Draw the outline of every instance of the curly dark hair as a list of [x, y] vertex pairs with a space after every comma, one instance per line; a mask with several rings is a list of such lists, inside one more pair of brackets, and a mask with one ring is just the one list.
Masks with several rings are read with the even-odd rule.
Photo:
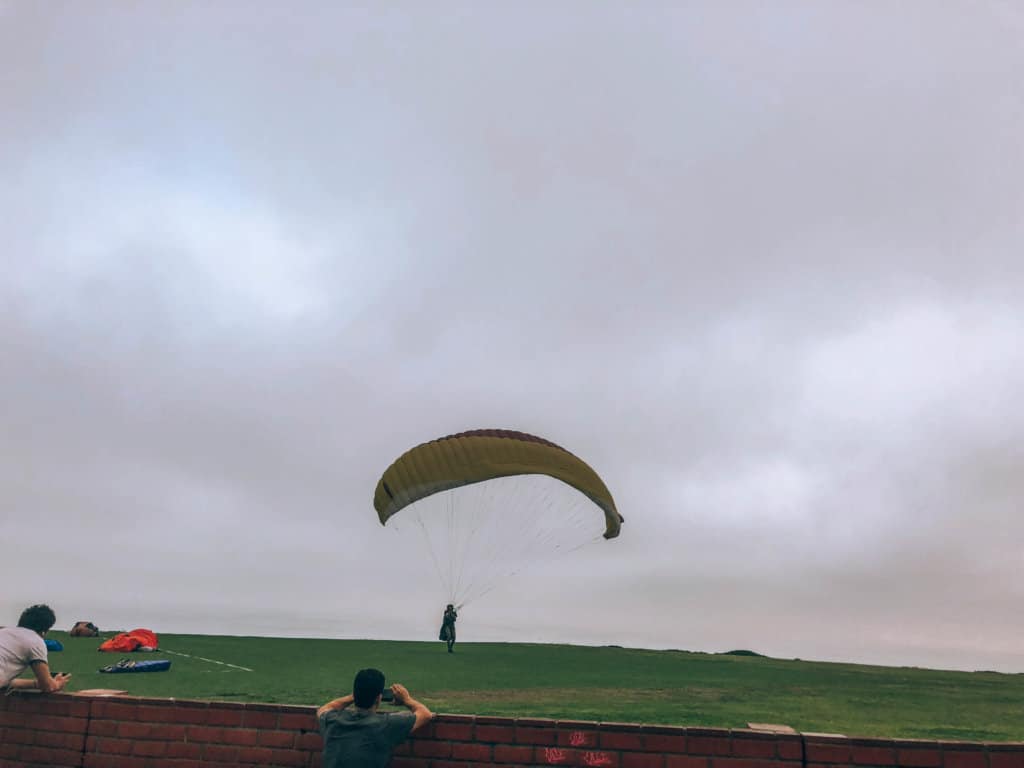
[[52, 609], [48, 606], [44, 604], [38, 604], [29, 607], [23, 611], [19, 619], [18, 626], [30, 629], [42, 634], [49, 630], [55, 624], [55, 615]]

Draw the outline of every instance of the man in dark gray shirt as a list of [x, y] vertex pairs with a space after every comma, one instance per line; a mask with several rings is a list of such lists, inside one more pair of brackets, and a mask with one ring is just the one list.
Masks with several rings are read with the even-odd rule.
[[385, 678], [382, 672], [373, 668], [360, 670], [353, 681], [353, 694], [325, 703], [317, 712], [320, 731], [324, 741], [322, 768], [387, 768], [394, 747], [404, 741], [411, 733], [433, 719], [433, 714], [426, 706], [412, 698], [407, 689], [398, 683], [390, 686], [395, 703], [407, 707], [410, 712], [392, 713], [378, 713], [384, 689]]

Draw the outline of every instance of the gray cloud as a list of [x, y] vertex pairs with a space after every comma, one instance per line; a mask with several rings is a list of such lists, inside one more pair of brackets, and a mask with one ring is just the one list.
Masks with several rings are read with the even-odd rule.
[[[370, 500], [379, 473], [407, 446], [468, 427], [507, 426], [545, 435], [582, 456], [605, 477], [628, 521], [621, 539], [588, 547], [509, 581], [464, 614], [466, 638], [590, 642], [716, 650], [747, 646], [775, 655], [1020, 671], [1021, 465], [1021, 311], [1024, 180], [1021, 15], [1014, 5], [873, 7], [788, 3], [768, 11], [717, 4], [498, 8], [452, 2], [443, 15], [409, 4], [373, 11], [327, 7], [298, 18], [269, 5], [111, 4], [44, 14], [24, 3], [0, 6], [0, 239], [6, 244], [0, 289], [1, 519], [5, 613], [47, 599], [65, 622], [88, 617], [105, 626], [149, 624], [157, 629], [427, 638], [443, 599], [420, 541], [378, 525]], [[358, 598], [348, 584], [370, 571], [377, 591]]]

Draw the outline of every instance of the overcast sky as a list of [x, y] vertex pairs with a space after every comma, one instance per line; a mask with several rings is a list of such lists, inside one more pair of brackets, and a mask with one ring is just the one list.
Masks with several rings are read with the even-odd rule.
[[27, 603], [50, 602], [63, 629], [76, 620], [170, 632], [432, 639], [445, 598], [423, 542], [379, 525], [371, 501], [379, 474], [406, 448], [444, 434], [486, 426], [540, 434], [582, 457], [604, 477], [627, 521], [621, 533], [512, 578], [462, 611], [460, 639], [616, 644], [709, 651], [750, 648], [773, 656], [1024, 672], [1024, 406], [1024, 9], [1018, 2], [593, 2], [288, 4], [243, 2], [0, 3], [0, 623], [12, 623]]

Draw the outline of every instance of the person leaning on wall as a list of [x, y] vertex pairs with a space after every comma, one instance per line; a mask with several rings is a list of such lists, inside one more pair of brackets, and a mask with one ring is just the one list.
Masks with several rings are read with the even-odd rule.
[[[14, 690], [35, 689], [48, 693], [63, 690], [70, 679], [70, 674], [59, 673], [55, 676], [50, 673], [45, 636], [55, 623], [55, 613], [45, 604], [31, 606], [22, 612], [17, 627], [0, 627], [0, 690], [7, 692]], [[35, 679], [18, 677], [30, 667]]]

